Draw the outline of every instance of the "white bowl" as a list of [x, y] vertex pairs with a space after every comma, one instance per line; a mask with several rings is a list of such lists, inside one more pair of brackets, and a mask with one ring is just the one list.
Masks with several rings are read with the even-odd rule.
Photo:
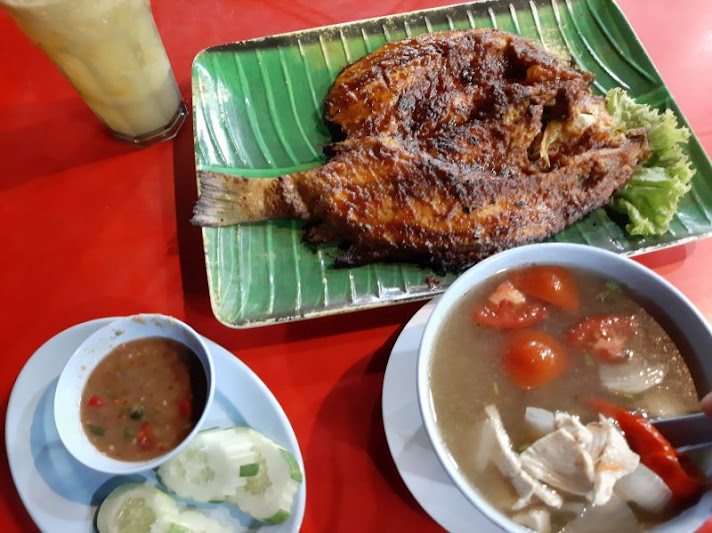
[[[174, 318], [158, 314], [142, 314], [115, 320], [97, 331], [85, 340], [68, 360], [58, 380], [54, 400], [54, 418], [60, 438], [66, 448], [78, 461], [95, 470], [116, 475], [135, 473], [155, 468], [181, 450], [192, 438], [199, 429], [207, 413], [214, 394], [215, 384], [213, 365], [211, 354], [200, 336], [186, 324]], [[82, 426], [80, 415], [81, 398], [86, 383], [94, 368], [118, 345], [129, 341], [149, 337], [162, 337], [176, 340], [191, 349], [200, 362], [205, 375], [206, 385], [205, 405], [192, 431], [177, 447], [162, 455], [145, 461], [123, 461], [112, 458], [100, 452], [89, 440]]]
[[[491, 520], [508, 531], [529, 532], [496, 509], [469, 483], [448, 451], [437, 425], [430, 387], [430, 369], [435, 339], [446, 317], [466, 293], [498, 273], [515, 268], [539, 264], [587, 269], [630, 288], [636, 295], [636, 299], [661, 325], [676, 343], [687, 363], [699, 394], [712, 390], [712, 361], [710, 350], [712, 346], [712, 330], [702, 315], [682, 293], [655, 272], [628, 258], [592, 246], [558, 243], [545, 243], [519, 247], [495, 255], [479, 263], [462, 274], [442, 295], [426, 325], [419, 349], [417, 368], [417, 392], [420, 410], [425, 428], [436, 455], [453, 482], [465, 497]], [[702, 507], [709, 499], [704, 499], [698, 506], [700, 512], [706, 512]]]

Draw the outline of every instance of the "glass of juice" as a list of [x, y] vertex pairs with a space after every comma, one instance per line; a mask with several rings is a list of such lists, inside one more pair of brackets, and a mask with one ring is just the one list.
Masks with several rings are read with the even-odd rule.
[[77, 90], [94, 113], [118, 139], [142, 145], [147, 145], [174, 137], [184, 120], [187, 112], [151, 11], [150, 0], [0, 0], [24, 33], [45, 52]]

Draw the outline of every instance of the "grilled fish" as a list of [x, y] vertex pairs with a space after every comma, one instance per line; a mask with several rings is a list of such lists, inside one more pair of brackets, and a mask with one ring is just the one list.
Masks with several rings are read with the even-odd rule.
[[334, 266], [354, 266], [376, 261], [409, 261], [429, 266], [439, 271], [459, 271], [498, 251], [541, 240], [561, 230], [608, 202], [609, 198], [626, 184], [639, 164], [650, 155], [644, 130], [621, 133], [613, 127], [602, 98], [590, 92], [593, 75], [547, 52], [528, 39], [496, 30], [474, 29], [429, 34], [386, 45], [340, 72], [325, 101], [325, 120], [342, 133], [343, 139], [324, 148], [331, 159], [318, 168], [270, 179], [250, 179], [211, 172], [199, 172], [200, 196], [194, 210], [193, 222], [202, 226], [223, 226], [277, 218], [296, 218], [310, 222], [304, 238], [314, 243], [339, 242], [343, 249]]

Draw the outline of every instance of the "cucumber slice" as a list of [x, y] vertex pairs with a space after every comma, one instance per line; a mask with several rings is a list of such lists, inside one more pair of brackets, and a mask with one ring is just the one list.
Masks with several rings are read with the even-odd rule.
[[181, 512], [176, 521], [168, 526], [166, 533], [232, 533], [232, 529], [223, 525], [216, 520], [194, 509], [190, 509]]
[[102, 502], [97, 515], [97, 528], [100, 533], [153, 533], [166, 531], [166, 524], [177, 521], [180, 512], [176, 503], [170, 496], [152, 486], [139, 483], [130, 483], [117, 488]]
[[303, 479], [299, 466], [293, 455], [262, 434], [250, 428], [232, 428], [240, 439], [251, 443], [258, 456], [259, 469], [256, 475], [248, 479], [245, 485], [237, 488], [235, 493], [227, 499], [238, 506], [242, 511], [256, 519], [268, 523], [280, 523], [289, 518], [293, 501], [300, 484]]
[[244, 485], [249, 477], [253, 476], [258, 472], [257, 455], [249, 441], [236, 438], [232, 430], [212, 429], [199, 432], [190, 444], [178, 454], [159, 467], [158, 474], [161, 482], [170, 490], [182, 497], [192, 499], [199, 502], [222, 502], [239, 487]]

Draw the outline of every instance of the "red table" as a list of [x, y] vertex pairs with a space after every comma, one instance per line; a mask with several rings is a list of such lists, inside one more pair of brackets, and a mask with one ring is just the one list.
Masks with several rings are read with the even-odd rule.
[[[308, 478], [308, 502], [302, 531], [423, 531], [439, 529], [408, 493], [388, 452], [380, 412], [381, 386], [389, 353], [401, 328], [423, 303], [408, 304], [349, 315], [248, 330], [231, 330], [217, 323], [210, 310], [200, 231], [188, 223], [196, 194], [191, 124], [184, 126], [176, 140], [142, 150], [113, 141], [48, 59], [25, 39], [6, 14], [0, 12], [0, 70], [0, 153], [3, 162], [0, 183], [1, 254], [0, 269], [2, 371], [0, 377], [2, 428], [10, 390], [23, 364], [44, 341], [73, 324], [100, 317], [155, 311], [176, 316], [236, 354], [262, 378], [278, 398], [294, 426], [304, 457]], [[373, 3], [351, 0], [154, 0], [155, 17], [186, 101], [190, 99], [190, 68], [193, 57], [202, 48], [226, 42], [451, 3], [437, 0], [383, 0]], [[712, 153], [712, 7], [708, 0], [689, 0], [673, 4], [665, 0], [619, 0], [622, 7], [708, 153]], [[676, 285], [712, 320], [712, 238], [638, 258]], [[5, 532], [36, 530], [13, 487], [3, 446], [0, 462], [0, 529]]]

